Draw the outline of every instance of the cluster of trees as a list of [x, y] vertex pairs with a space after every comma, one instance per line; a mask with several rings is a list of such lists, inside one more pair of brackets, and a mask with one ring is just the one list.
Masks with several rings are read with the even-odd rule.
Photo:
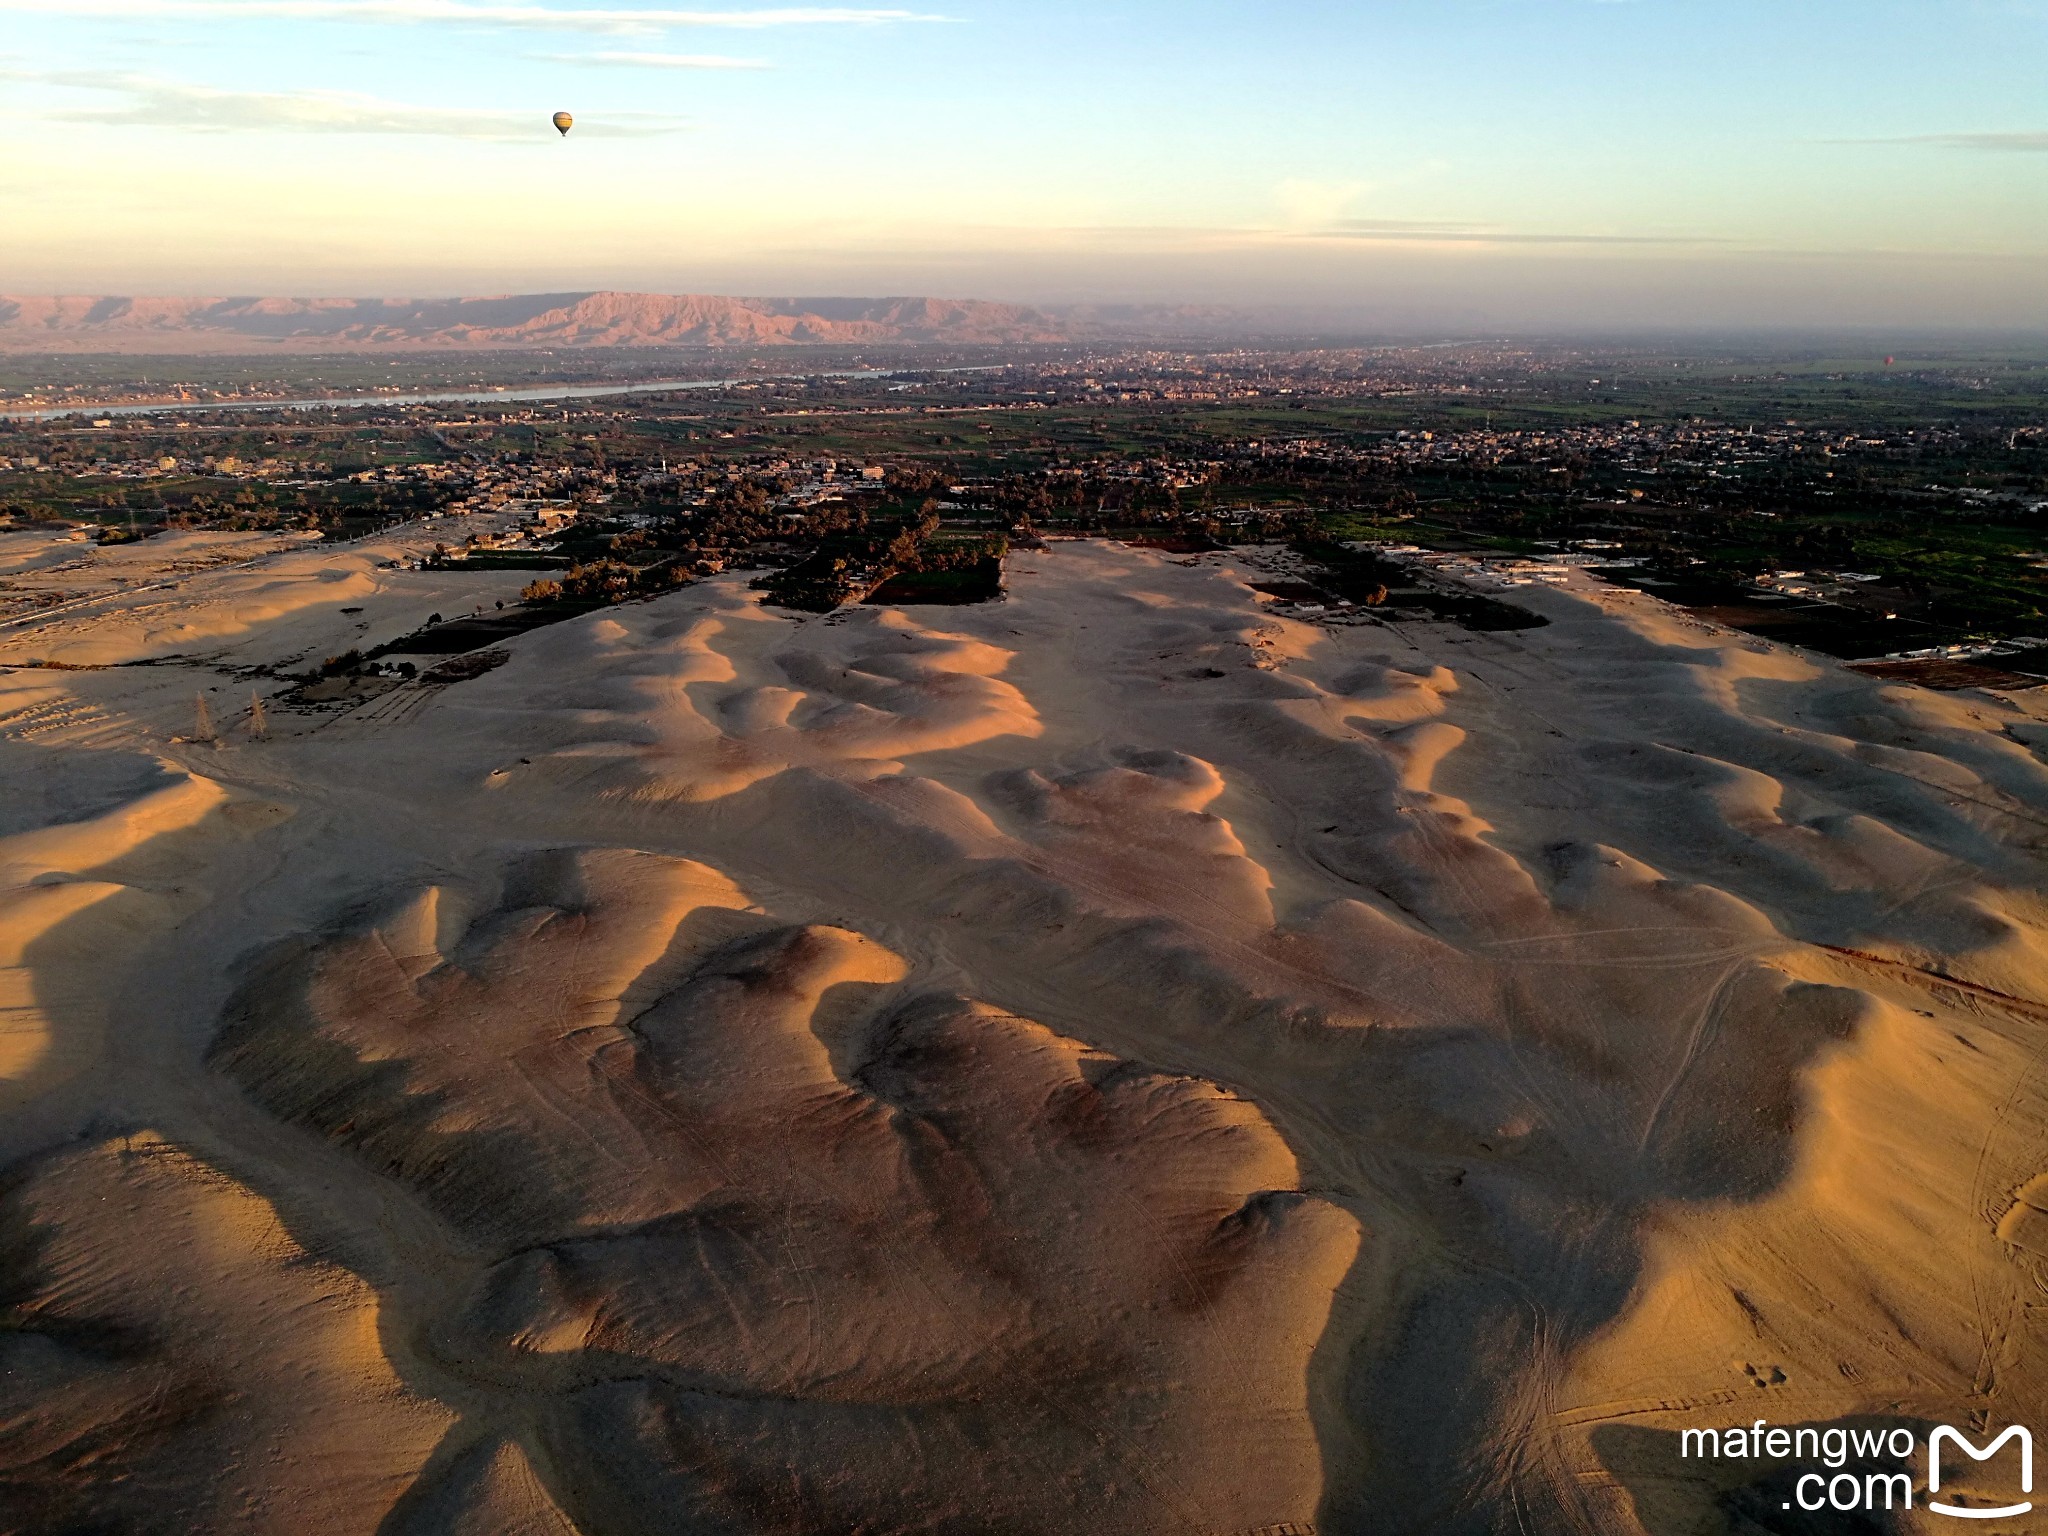
[[521, 591], [522, 600], [530, 604], [572, 602], [582, 605], [609, 605], [672, 590], [687, 584], [691, 577], [680, 561], [670, 560], [642, 565], [606, 558], [575, 564], [560, 579], [544, 578], [528, 583]]
[[857, 527], [850, 523], [824, 537], [812, 554], [791, 566], [759, 579], [753, 584], [779, 606], [823, 612], [861, 598], [893, 578], [998, 570], [1008, 542], [1000, 536], [942, 539], [939, 504], [928, 499], [915, 512], [891, 520], [862, 514]]

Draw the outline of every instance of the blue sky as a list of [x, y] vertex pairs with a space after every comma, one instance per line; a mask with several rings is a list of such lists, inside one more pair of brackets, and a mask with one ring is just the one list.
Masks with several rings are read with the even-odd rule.
[[[2048, 0], [1264, 0], [943, 0], [899, 7], [704, 7], [565, 0], [0, 0], [0, 75], [16, 150], [0, 167], [0, 288], [24, 291], [431, 293], [603, 287], [798, 292], [932, 291], [1034, 300], [1151, 300], [1348, 306], [1418, 323], [1706, 322], [2048, 324], [2039, 267], [2048, 239]], [[565, 142], [546, 123], [558, 106], [578, 119]]]

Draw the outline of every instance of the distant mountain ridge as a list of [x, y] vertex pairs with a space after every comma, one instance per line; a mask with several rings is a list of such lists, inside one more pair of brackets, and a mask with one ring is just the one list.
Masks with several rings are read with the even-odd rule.
[[475, 348], [836, 345], [889, 343], [1024, 344], [1068, 341], [1067, 328], [1046, 312], [1019, 305], [922, 297], [856, 298], [754, 298], [601, 291], [432, 300], [244, 297], [0, 297], [0, 351], [184, 351]]

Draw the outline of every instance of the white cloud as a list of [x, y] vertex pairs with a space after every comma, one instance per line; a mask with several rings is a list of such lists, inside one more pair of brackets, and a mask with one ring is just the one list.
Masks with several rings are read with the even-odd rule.
[[748, 30], [810, 26], [864, 26], [945, 19], [901, 9], [829, 7], [793, 7], [732, 10], [695, 10], [656, 8], [583, 8], [549, 4], [501, 4], [478, 0], [0, 0], [0, 13], [54, 14], [74, 18], [229, 21], [242, 20], [332, 21], [377, 24], [445, 24], [560, 31], [654, 32], [685, 27], [719, 27]]
[[1856, 142], [1926, 145], [1943, 148], [2011, 153], [2048, 152], [2048, 132], [2011, 132], [1950, 133]]
[[758, 70], [772, 67], [767, 60], [745, 59], [714, 55], [679, 54], [655, 52], [602, 51], [585, 54], [552, 54], [535, 56], [562, 63], [672, 70]]
[[[208, 132], [282, 131], [327, 134], [368, 134], [440, 137], [492, 141], [540, 140], [553, 133], [547, 113], [419, 106], [350, 93], [315, 91], [286, 93], [230, 91], [132, 75], [79, 71], [32, 75], [10, 70], [7, 75], [110, 96], [104, 105], [57, 110], [48, 116], [70, 122]], [[581, 135], [642, 137], [678, 131], [684, 120], [657, 114], [615, 114], [577, 125]]]
[[1274, 196], [1286, 224], [1298, 228], [1315, 228], [1332, 222], [1342, 217], [1359, 196], [1368, 190], [1366, 183], [1354, 181], [1331, 183], [1291, 177], [1275, 187]]
[[1345, 219], [1311, 232], [1314, 239], [1371, 242], [1419, 242], [1437, 244], [1508, 246], [1575, 245], [1584, 246], [1688, 246], [1730, 244], [1724, 237], [1650, 234], [1514, 232], [1474, 223], [1379, 219]]

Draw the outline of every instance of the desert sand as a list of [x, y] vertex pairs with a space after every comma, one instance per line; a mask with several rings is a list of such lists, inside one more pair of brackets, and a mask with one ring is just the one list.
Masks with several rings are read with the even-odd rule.
[[[1788, 1524], [1759, 1468], [1680, 1459], [1684, 1428], [1855, 1420], [2048, 1425], [2048, 953], [2048, 700], [1890, 686], [1589, 581], [1517, 596], [1551, 622], [1522, 632], [1291, 621], [1253, 591], [1257, 552], [1193, 558], [1081, 540], [1012, 555], [1005, 601], [975, 607], [778, 612], [734, 576], [526, 633], [486, 675], [246, 730], [238, 710], [282, 668], [506, 596], [488, 577], [390, 568], [376, 542], [185, 574], [171, 587], [0, 632], [0, 1282], [0, 1530], [398, 1536], [876, 1533], [1588, 1533], [1669, 1536], [1854, 1527]], [[190, 741], [196, 691], [213, 699], [220, 742]], [[1917, 1509], [1871, 1531], [1949, 1525]]]

